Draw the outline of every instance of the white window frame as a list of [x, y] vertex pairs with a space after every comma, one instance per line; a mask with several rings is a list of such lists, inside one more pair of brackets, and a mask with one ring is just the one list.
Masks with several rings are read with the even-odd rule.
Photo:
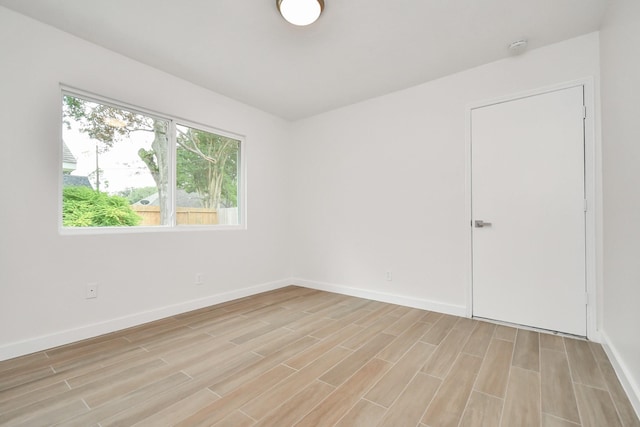
[[[172, 208], [170, 214], [170, 224], [166, 225], [144, 226], [92, 227], [67, 227], [62, 224], [63, 204], [62, 194], [63, 190], [62, 166], [63, 158], [63, 113], [60, 108], [58, 156], [58, 229], [60, 235], [117, 234], [159, 232], [194, 231], [233, 230], [247, 230], [246, 211], [246, 156], [246, 137], [237, 133], [227, 131], [207, 125], [168, 114], [160, 113], [140, 107], [65, 85], [60, 85], [61, 91], [59, 106], [62, 106], [64, 96], [70, 96], [112, 107], [118, 108], [168, 122], [169, 138], [169, 150], [168, 154], [169, 164], [169, 197], [172, 203]], [[221, 224], [200, 225], [176, 224], [176, 181], [177, 165], [176, 161], [177, 153], [177, 139], [176, 125], [186, 126], [240, 141], [239, 157], [238, 190], [237, 200], [238, 204], [238, 224], [233, 225]]]

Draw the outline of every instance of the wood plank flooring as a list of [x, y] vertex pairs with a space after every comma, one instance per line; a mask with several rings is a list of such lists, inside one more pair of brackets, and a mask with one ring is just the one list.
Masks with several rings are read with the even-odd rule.
[[604, 426], [640, 427], [640, 423], [600, 345], [594, 343], [501, 326], [474, 320], [292, 286], [150, 323], [133, 328], [0, 363], [0, 425], [15, 426], [252, 426], [433, 427]]

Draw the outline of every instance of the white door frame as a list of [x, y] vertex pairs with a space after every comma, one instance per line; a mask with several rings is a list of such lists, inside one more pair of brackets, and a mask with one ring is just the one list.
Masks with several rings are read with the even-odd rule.
[[586, 286], [588, 302], [586, 311], [587, 331], [587, 338], [600, 343], [599, 322], [598, 318], [600, 295], [602, 248], [601, 232], [602, 228], [601, 201], [602, 176], [599, 138], [596, 138], [596, 108], [594, 84], [593, 78], [584, 78], [577, 80], [488, 100], [472, 103], [466, 106], [465, 117], [465, 207], [467, 247], [466, 273], [467, 279], [467, 317], [473, 317], [473, 288], [472, 259], [473, 255], [472, 236], [472, 202], [471, 121], [471, 112], [475, 109], [568, 88], [579, 86], [584, 87], [584, 102], [586, 109], [586, 117], [584, 122], [585, 152], [585, 192], [587, 200], [587, 209], [585, 221], [586, 256], [585, 260], [586, 270]]

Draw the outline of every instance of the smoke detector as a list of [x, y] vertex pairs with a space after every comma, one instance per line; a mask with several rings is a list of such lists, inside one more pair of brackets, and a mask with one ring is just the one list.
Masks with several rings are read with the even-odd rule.
[[525, 39], [520, 39], [509, 44], [508, 48], [509, 52], [513, 55], [517, 55], [522, 53], [526, 50], [528, 43], [529, 42]]

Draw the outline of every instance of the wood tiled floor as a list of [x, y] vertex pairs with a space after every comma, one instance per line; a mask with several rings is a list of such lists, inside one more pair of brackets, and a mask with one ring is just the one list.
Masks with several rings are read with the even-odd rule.
[[640, 427], [639, 422], [602, 348], [596, 344], [399, 306], [296, 287], [289, 287], [169, 318], [127, 330], [0, 363], [0, 425], [137, 426], [333, 426], [437, 427], [442, 426]]

